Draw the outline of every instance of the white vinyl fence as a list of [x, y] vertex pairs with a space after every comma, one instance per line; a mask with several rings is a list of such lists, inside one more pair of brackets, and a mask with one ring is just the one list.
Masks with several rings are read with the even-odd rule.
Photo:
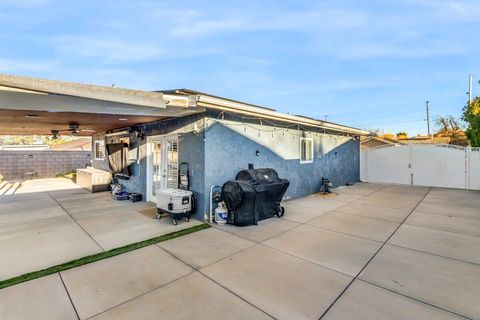
[[461, 147], [450, 145], [426, 144], [413, 144], [409, 145], [390, 145], [373, 148], [361, 148], [361, 181], [376, 183], [389, 183], [454, 188], [458, 188], [480, 190], [480, 148]]

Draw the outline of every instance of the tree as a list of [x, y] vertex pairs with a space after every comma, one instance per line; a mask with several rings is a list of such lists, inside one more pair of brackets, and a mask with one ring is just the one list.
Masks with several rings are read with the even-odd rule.
[[461, 126], [459, 121], [452, 116], [446, 116], [444, 117], [440, 116], [435, 119], [435, 121], [436, 129], [438, 133], [454, 133], [459, 130], [461, 130]]
[[407, 139], [408, 136], [406, 132], [398, 132], [396, 135], [398, 139]]
[[440, 116], [435, 119], [436, 132], [434, 135], [435, 138], [448, 138], [449, 142], [447, 143], [455, 145], [464, 146], [468, 145], [468, 139], [465, 133], [462, 129], [462, 125], [460, 121], [452, 116], [446, 116], [444, 117]]
[[480, 97], [476, 96], [471, 103], [470, 101], [465, 108], [464, 106], [462, 119], [468, 124], [468, 129], [467, 127], [466, 133], [470, 141], [470, 145], [473, 147], [480, 147]]

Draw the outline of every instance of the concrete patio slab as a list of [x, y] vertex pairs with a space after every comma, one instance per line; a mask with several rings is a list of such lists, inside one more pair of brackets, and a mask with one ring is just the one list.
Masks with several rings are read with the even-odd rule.
[[381, 191], [391, 192], [405, 194], [424, 195], [428, 193], [432, 188], [430, 187], [412, 186], [408, 185], [383, 185], [383, 186], [379, 184], [379, 186], [382, 186]]
[[295, 203], [290, 202], [286, 202], [281, 204], [285, 209], [285, 214], [283, 219], [300, 223], [304, 223], [310, 220], [320, 216], [331, 210], [329, 209], [313, 208], [309, 206], [306, 206]]
[[2, 258], [2, 263], [0, 263], [0, 280], [4, 280], [9, 278], [45, 268], [82, 257], [103, 251], [78, 225], [72, 218], [66, 215], [64, 216], [25, 222], [0, 228], [0, 251]]
[[362, 281], [356, 280], [322, 319], [329, 320], [362, 320], [385, 319], [394, 320], [417, 319], [442, 320], [467, 319], [456, 315], [392, 292]]
[[91, 319], [99, 320], [116, 319], [139, 319], [146, 320], [167, 319], [172, 320], [195, 319], [230, 319], [234, 320], [255, 319], [273, 319], [258, 309], [239, 298], [208, 279], [200, 273], [196, 272], [174, 282], [128, 302]]
[[200, 221], [193, 219], [188, 222], [180, 221], [174, 226], [170, 218], [165, 217], [161, 219], [155, 219], [156, 209], [150, 205], [148, 207], [140, 206], [135, 210], [128, 208], [106, 208], [100, 213], [96, 212], [91, 214], [87, 213], [83, 215], [75, 215], [75, 218], [82, 227], [106, 250], [149, 239], [160, 235], [169, 233], [201, 224]]
[[347, 202], [347, 203], [355, 201], [363, 197], [365, 195], [351, 194], [353, 193], [344, 192], [346, 193], [341, 192], [341, 193], [334, 191], [333, 192], [335, 196], [331, 198], [333, 199], [332, 200], [338, 201]]
[[56, 200], [61, 203], [65, 202], [67, 205], [70, 200], [74, 201], [81, 199], [88, 199], [88, 200], [96, 198], [105, 198], [106, 196], [105, 192], [92, 193], [83, 188], [79, 189], [69, 190], [71, 189], [63, 190], [48, 190], [48, 194], [52, 196]]
[[405, 224], [413, 225], [417, 226], [430, 228], [438, 230], [446, 231], [469, 235], [480, 237], [480, 219], [470, 219], [453, 216], [441, 215], [427, 213], [415, 210], [409, 218], [405, 222]]
[[15, 194], [29, 194], [42, 192], [49, 191], [67, 191], [88, 192], [82, 188], [74, 183], [70, 180], [66, 178], [60, 177], [55, 178], [47, 178], [26, 180], [20, 181], [21, 187], [16, 190]]
[[381, 243], [326, 230], [313, 227], [306, 225], [302, 225], [283, 234], [266, 241], [263, 244], [281, 251], [343, 273], [352, 276], [356, 276], [368, 261], [380, 247]]
[[362, 198], [356, 201], [355, 203], [363, 204], [368, 205], [374, 205], [393, 208], [406, 209], [410, 211], [414, 209], [419, 202], [419, 200], [410, 200], [408, 201], [400, 199], [389, 199], [377, 197], [373, 194]]
[[400, 223], [407, 217], [411, 210], [403, 208], [393, 208], [386, 206], [380, 206], [375, 204], [367, 203], [359, 203], [358, 201], [341, 207], [334, 210], [337, 212], [347, 213], [347, 214], [364, 217], [378, 219], [387, 221]]
[[67, 179], [56, 178], [54, 179], [39, 179], [23, 181], [13, 195], [0, 195], [0, 256], [2, 260], [0, 267], [0, 280], [3, 280], [63, 263], [92, 254], [156, 237], [200, 224], [196, 219], [187, 222], [179, 222], [178, 226], [174, 226], [169, 218], [155, 220], [155, 207], [151, 204], [143, 202], [117, 201], [112, 199], [110, 193], [90, 193]]
[[75, 311], [69, 300], [67, 293], [58, 274], [54, 274], [46, 277], [37, 279], [0, 290], [0, 318], [3, 320], [19, 320], [24, 319], [47, 320], [62, 320], [77, 319]]
[[374, 192], [366, 195], [365, 194], [364, 199], [374, 198], [378, 199], [399, 200], [410, 202], [416, 202], [418, 203], [425, 195], [424, 193], [418, 194], [411, 193], [393, 192], [387, 190], [389, 189], [381, 189], [379, 190]]
[[42, 193], [38, 194], [18, 195], [0, 196], [0, 214], [5, 214], [21, 212], [33, 212], [32, 208], [45, 209], [51, 209], [59, 206], [58, 205], [55, 200], [46, 193]]
[[398, 247], [391, 246], [387, 244], [372, 261], [360, 275], [360, 279], [413, 298], [472, 319], [480, 319], [480, 266], [473, 264], [436, 256]]
[[361, 195], [361, 196], [366, 195], [380, 189], [381, 187], [377, 185], [373, 185], [358, 183], [351, 186], [341, 186], [334, 189], [332, 190], [335, 192], [340, 194], [344, 194]]
[[230, 233], [232, 233], [246, 239], [256, 242], [262, 242], [274, 236], [282, 233], [288, 230], [293, 228], [299, 224], [285, 219], [279, 219], [274, 217], [266, 220], [259, 221], [257, 226], [253, 225], [253, 226], [240, 227], [229, 225], [220, 226], [216, 225], [215, 227]]
[[310, 221], [306, 224], [325, 229], [344, 233], [372, 240], [383, 242], [387, 240], [399, 225], [400, 224], [385, 221], [347, 214], [334, 211], [332, 211]]
[[309, 207], [320, 210], [325, 211], [330, 211], [345, 205], [349, 202], [333, 200], [336, 198], [324, 198], [319, 195], [312, 195], [310, 196], [304, 197], [293, 200], [289, 200], [288, 203], [296, 205], [300, 205], [305, 207]]
[[140, 295], [146, 293], [194, 271], [189, 267], [155, 245], [143, 248], [108, 259], [65, 271], [61, 273], [66, 287], [81, 319], [86, 319]]
[[453, 216], [463, 218], [480, 220], [480, 213], [479, 206], [471, 205], [466, 205], [458, 204], [450, 202], [451, 203], [438, 202], [434, 200], [424, 200], [416, 209], [416, 210], [427, 213], [436, 214], [446, 216]]
[[448, 203], [455, 203], [461, 205], [480, 206], [480, 191], [478, 190], [451, 189], [434, 188], [427, 196], [425, 200], [430, 201]]
[[208, 229], [193, 233], [182, 237], [159, 243], [158, 245], [186, 263], [198, 269], [211, 264], [251, 246], [256, 243], [215, 228]]
[[26, 209], [22, 211], [0, 212], [0, 230], [4, 231], [8, 229], [17, 229], [24, 223], [46, 219], [58, 217], [64, 217], [68, 215], [63, 209], [57, 206], [44, 206], [40, 205], [34, 210], [30, 209]]
[[410, 225], [402, 225], [388, 243], [404, 247], [452, 258], [474, 263], [480, 264], [480, 237], [477, 237], [444, 231]]
[[[35, 309], [34, 318], [70, 318], [73, 308], [59, 308], [53, 303], [68, 301], [67, 288], [82, 317], [102, 312], [94, 318], [105, 319], [174, 319], [195, 318], [218, 319], [252, 319], [274, 317], [280, 319], [317, 319], [328, 310], [325, 319], [453, 319], [461, 315], [471, 319], [480, 319], [480, 278], [478, 222], [480, 218], [479, 192], [451, 189], [412, 188], [407, 186], [357, 184], [339, 192], [345, 201], [309, 197], [289, 201], [285, 219], [271, 218], [251, 227], [220, 226], [95, 263], [63, 272], [65, 287], [58, 273], [56, 281], [35, 285], [40, 279], [0, 290], [0, 319], [5, 314], [16, 319], [31, 318]], [[9, 208], [9, 213], [0, 213], [0, 267], [8, 265], [11, 255], [15, 261], [9, 269], [33, 266], [48, 255], [55, 262], [59, 257], [53, 253], [59, 249], [61, 255], [75, 252], [77, 244], [73, 238], [81, 238], [81, 232], [77, 235], [70, 226], [72, 222], [94, 243], [88, 234], [107, 247], [142, 240], [194, 225], [182, 222], [176, 230], [168, 218], [154, 220], [155, 207], [145, 204], [112, 201], [109, 194], [90, 194], [80, 189], [60, 189], [55, 191], [26, 193], [0, 197], [0, 208]], [[382, 249], [377, 252], [386, 236], [407, 217], [416, 201], [421, 203]], [[34, 245], [35, 231], [48, 240], [53, 234], [56, 242], [40, 241], [40, 246]], [[30, 201], [31, 213], [28, 206], [17, 212], [15, 204]], [[348, 286], [365, 264], [365, 269], [352, 285]], [[71, 241], [70, 250], [60, 246]], [[19, 257], [19, 249], [29, 251]], [[14, 298], [4, 300], [5, 292]], [[73, 211], [65, 213], [60, 205]], [[188, 264], [200, 269], [196, 273]], [[423, 206], [433, 212], [419, 210]], [[305, 212], [294, 210], [305, 207]], [[286, 220], [290, 218], [303, 223]]]
[[259, 245], [247, 249], [227, 259], [221, 261], [202, 270], [206, 275], [277, 319], [317, 319], [328, 307], [351, 280], [350, 277], [263, 246]]
[[[61, 206], [72, 215], [77, 217], [81, 217], [84, 213], [100, 213], [106, 210], [112, 210], [126, 208], [130, 208], [134, 210], [140, 208], [148, 207], [149, 204], [144, 202], [139, 202], [133, 203], [129, 201], [117, 201], [112, 199], [110, 192], [103, 192], [90, 197], [79, 197], [76, 199], [62, 200], [58, 200]], [[88, 207], [84, 206], [87, 200], [89, 205]], [[90, 210], [95, 210], [93, 212]]]

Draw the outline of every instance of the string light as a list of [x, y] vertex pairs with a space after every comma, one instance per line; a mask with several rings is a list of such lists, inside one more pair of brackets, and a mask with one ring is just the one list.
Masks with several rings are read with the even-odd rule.
[[[295, 140], [296, 133], [291, 133], [289, 128], [295, 127], [299, 131], [304, 131], [305, 134], [318, 136], [322, 134], [327, 135], [328, 133], [328, 138], [337, 141], [337, 137], [340, 135], [349, 138], [353, 138], [355, 139], [359, 136], [355, 135], [351, 135], [348, 133], [337, 132], [332, 135], [332, 131], [328, 131], [324, 128], [319, 128], [319, 130], [312, 130], [304, 127], [298, 124], [285, 125], [279, 123], [275, 123], [266, 119], [255, 117], [245, 117], [236, 115], [232, 113], [227, 113], [233, 117], [241, 118], [242, 122], [241, 124], [230, 124], [224, 123], [224, 125], [229, 126], [242, 125], [245, 133], [247, 132], [247, 127], [250, 127], [257, 131], [258, 137], [261, 137], [261, 132], [272, 132], [272, 138], [274, 138], [274, 131], [277, 131], [277, 128], [282, 131], [282, 136], [285, 136], [285, 133], [293, 135], [293, 140]], [[214, 126], [220, 119], [224, 121], [226, 112], [224, 111], [218, 115], [216, 119], [207, 118], [204, 124], [204, 128], [203, 132], [192, 132], [195, 134], [204, 134]], [[263, 122], [270, 124], [265, 126], [273, 126], [273, 129], [262, 129], [249, 124], [245, 123], [245, 120], [259, 120], [260, 126], [264, 125]], [[211, 124], [208, 124], [210, 120]], [[316, 141], [319, 141], [318, 137]]]

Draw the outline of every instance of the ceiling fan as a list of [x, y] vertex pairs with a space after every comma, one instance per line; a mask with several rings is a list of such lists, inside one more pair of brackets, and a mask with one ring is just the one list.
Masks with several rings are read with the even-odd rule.
[[70, 135], [73, 136], [79, 136], [80, 134], [80, 132], [95, 132], [95, 130], [89, 128], [81, 129], [80, 130], [80, 125], [77, 123], [70, 123], [69, 126], [69, 128], [61, 130], [51, 130], [51, 132], [53, 136], [52, 138], [54, 139], [58, 139], [60, 136], [60, 132], [70, 132]]

